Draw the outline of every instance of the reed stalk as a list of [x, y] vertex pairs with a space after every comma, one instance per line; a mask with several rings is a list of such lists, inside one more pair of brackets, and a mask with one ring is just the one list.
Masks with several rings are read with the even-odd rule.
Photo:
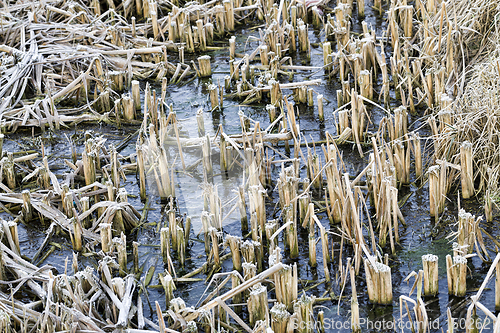
[[388, 305], [392, 304], [392, 295], [393, 297], [392, 288], [391, 271], [390, 267], [384, 264], [375, 261], [373, 265], [370, 260], [366, 259], [365, 258], [364, 262], [367, 285], [368, 296], [371, 303], [375, 304]]
[[438, 264], [438, 257], [431, 254], [426, 255], [422, 256], [423, 270], [424, 292], [424, 296], [436, 296], [439, 291], [439, 287]]
[[248, 310], [249, 316], [249, 322], [251, 326], [255, 325], [257, 321], [262, 320], [269, 324], [269, 312], [268, 305], [267, 288], [261, 284], [257, 284], [251, 289], [247, 303]]

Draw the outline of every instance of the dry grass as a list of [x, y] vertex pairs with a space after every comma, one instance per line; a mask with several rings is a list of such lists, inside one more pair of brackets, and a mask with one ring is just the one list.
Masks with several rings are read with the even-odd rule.
[[500, 48], [496, 48], [488, 57], [473, 67], [472, 75], [465, 87], [463, 94], [455, 100], [453, 107], [455, 112], [453, 125], [449, 127], [449, 132], [439, 134], [440, 148], [436, 153], [438, 158], [453, 160], [459, 165], [459, 150], [461, 143], [468, 141], [472, 143], [475, 175], [474, 179], [479, 179], [480, 183], [479, 187], [476, 186], [476, 192], [488, 190], [496, 197], [499, 195], [497, 186], [500, 175], [500, 97], [498, 93], [500, 86]]
[[[500, 86], [500, 36], [496, 22], [500, 13], [497, 1], [487, 0], [480, 1], [448, 1], [445, 6], [437, 6], [435, 14], [429, 13], [424, 8], [426, 2], [416, 14], [419, 18], [418, 31], [415, 37], [417, 43], [412, 45], [419, 50], [424, 63], [426, 73], [447, 65], [451, 57], [453, 65], [446, 71], [444, 92], [454, 98], [451, 108], [452, 114], [451, 122], [445, 125], [445, 129], [433, 130], [435, 160], [444, 160], [460, 165], [460, 145], [466, 141], [472, 142], [473, 149], [475, 189], [476, 193], [489, 192], [488, 196], [494, 199], [500, 196], [497, 185], [500, 178], [500, 126], [499, 117], [500, 97], [498, 93]], [[433, 108], [436, 112], [443, 110], [438, 105]], [[425, 18], [428, 14], [430, 18], [426, 25]], [[435, 120], [439, 120], [438, 114]]]

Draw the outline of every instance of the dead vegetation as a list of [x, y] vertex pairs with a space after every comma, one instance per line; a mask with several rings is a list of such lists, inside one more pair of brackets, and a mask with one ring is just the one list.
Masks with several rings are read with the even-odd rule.
[[[85, 134], [80, 154], [70, 139], [71, 158], [65, 159], [66, 176], [56, 175], [42, 144], [35, 152], [12, 152], [0, 149], [0, 207], [10, 220], [2, 220], [0, 252], [0, 327], [4, 332], [63, 331], [185, 332], [231, 330], [290, 332], [297, 322], [309, 327], [322, 323], [324, 312], [315, 317], [315, 303], [338, 300], [329, 294], [313, 295], [299, 288], [297, 265], [286, 265], [283, 261], [300, 257], [299, 233], [307, 233], [309, 266], [316, 267], [320, 261], [321, 283], [333, 284], [342, 289], [351, 281], [352, 330], [360, 330], [358, 292], [367, 293], [370, 303], [393, 305], [391, 256], [396, 256], [407, 224], [401, 210], [400, 189], [411, 185], [428, 186], [430, 214], [438, 223], [450, 197], [458, 188], [464, 199], [483, 198], [487, 223], [493, 219], [499, 194], [498, 86], [500, 71], [496, 26], [497, 6], [493, 1], [436, 2], [431, 0], [374, 2], [372, 7], [387, 19], [387, 36], [379, 36], [363, 21], [361, 34], [351, 32], [351, 21], [365, 16], [365, 1], [307, 2], [288, 0], [259, 2], [231, 0], [190, 3], [145, 0], [117, 1], [0, 1], [0, 115], [1, 141], [25, 127], [50, 132], [82, 122], [132, 126], [138, 131], [115, 146], [98, 135]], [[182, 134], [183, 121], [166, 101], [168, 85], [183, 85], [197, 78], [207, 80], [208, 112], [227, 112], [224, 102], [231, 98], [244, 104], [265, 103], [270, 122], [267, 127], [240, 112], [241, 133], [226, 133], [221, 124], [213, 135], [204, 129], [203, 108], [195, 114], [198, 137], [189, 138]], [[446, 259], [448, 293], [462, 298], [467, 292], [467, 261], [475, 255], [487, 263], [495, 257], [485, 284], [496, 270], [499, 283], [498, 242], [482, 228], [481, 219], [461, 210], [449, 239], [455, 243]], [[199, 215], [206, 262], [184, 276], [176, 274], [185, 264], [194, 231], [191, 216], [182, 215], [175, 201], [177, 172], [203, 179], [203, 209]], [[167, 219], [156, 227], [165, 272], [145, 271], [139, 264], [139, 243], [131, 241], [134, 231], [146, 224], [149, 199], [162, 198]], [[297, 120], [297, 105], [317, 106], [319, 122], [324, 122], [325, 97], [313, 89], [327, 80], [337, 80], [342, 88], [336, 91], [337, 107], [334, 111], [335, 133], [326, 133], [323, 141], [309, 143]], [[438, 295], [437, 255], [422, 256], [423, 270], [409, 275], [415, 278], [416, 300], [400, 295], [401, 316], [413, 317], [407, 305], [412, 304], [415, 323], [429, 322], [422, 296]], [[47, 236], [33, 258], [22, 256], [17, 228], [19, 223], [43, 225]], [[213, 279], [196, 307], [187, 307], [183, 299], [176, 297], [176, 284], [193, 282], [201, 272]], [[52, 237], [64, 236], [74, 252], [71, 262], [67, 261], [64, 274], [43, 263], [55, 249]], [[245, 23], [260, 27], [259, 36], [250, 38], [259, 46], [245, 54], [236, 53], [236, 38], [228, 36]], [[310, 29], [323, 28], [325, 35], [321, 46], [324, 64], [320, 67], [293, 64], [296, 58], [311, 59]], [[246, 175], [234, 184], [235, 199], [223, 203], [213, 178], [233, 171]], [[213, 81], [212, 58], [204, 53], [221, 49], [229, 55], [229, 73], [222, 82]], [[349, 176], [343, 157], [347, 142], [366, 163], [361, 173]], [[223, 222], [236, 209], [241, 217], [242, 237], [223, 233]], [[166, 309], [148, 299], [148, 286], [156, 277], [165, 295]], [[137, 175], [141, 206], [136, 208], [125, 188], [128, 175]], [[432, 135], [422, 142], [419, 130], [409, 123], [409, 114], [422, 116]], [[478, 300], [485, 286], [481, 287], [468, 310], [468, 321], [475, 307], [500, 324]], [[324, 74], [324, 78], [292, 82], [296, 71]], [[82, 257], [92, 257], [98, 268], [79, 269]], [[134, 139], [136, 152], [126, 157], [120, 151]], [[367, 290], [355, 289], [363, 268]], [[385, 115], [376, 125], [371, 118], [374, 107]], [[268, 191], [277, 190], [278, 203], [271, 208]], [[235, 270], [217, 273], [229, 257]], [[331, 242], [340, 238], [338, 260]], [[198, 156], [193, 164], [186, 163], [187, 157]], [[347, 247], [353, 258], [341, 257]], [[277, 297], [271, 308], [271, 295]]]

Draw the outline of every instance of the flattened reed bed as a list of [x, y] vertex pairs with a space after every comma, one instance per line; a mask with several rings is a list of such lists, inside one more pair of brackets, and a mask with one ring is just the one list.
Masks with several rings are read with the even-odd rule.
[[[463, 297], [471, 293], [467, 267], [476, 259], [492, 265], [467, 311], [467, 322], [474, 321], [478, 308], [500, 328], [497, 318], [478, 300], [495, 269], [498, 275], [498, 243], [481, 218], [459, 210], [456, 225], [446, 225], [449, 243], [445, 261], [430, 253], [422, 257], [422, 270], [408, 274], [416, 280], [407, 297], [392, 282], [401, 280], [397, 265], [398, 255], [405, 252], [407, 234], [416, 230], [415, 219], [403, 213], [407, 188], [428, 189], [429, 214], [438, 228], [452, 197], [459, 191], [464, 199], [484, 199], [485, 221], [494, 221], [498, 194], [497, 80], [500, 76], [494, 21], [498, 12], [495, 2], [375, 1], [373, 9], [362, 1], [317, 2], [228, 0], [193, 3], [139, 0], [122, 2], [86, 1], [1, 2], [0, 14], [0, 156], [0, 204], [6, 218], [1, 220], [0, 267], [0, 327], [4, 331], [74, 331], [181, 332], [232, 330], [290, 332], [298, 324], [308, 333], [313, 325], [325, 326], [325, 313], [316, 306], [323, 302], [346, 303], [345, 288], [351, 291], [352, 331], [360, 331], [363, 301], [381, 305], [399, 305], [400, 317], [420, 325], [429, 321], [428, 309], [422, 297], [440, 296], [438, 262], [445, 263], [449, 295]], [[84, 122], [135, 131], [116, 145], [102, 135], [86, 132], [77, 144], [69, 137], [70, 154], [61, 159], [47, 154], [43, 143], [33, 152], [14, 152], [2, 143], [28, 127], [43, 136]], [[187, 115], [174, 104], [168, 105], [169, 93], [196, 79], [206, 85], [207, 101], [194, 115]], [[46, 237], [32, 258], [25, 257], [20, 246], [18, 224], [46, 226]], [[235, 106], [248, 105], [263, 110], [264, 118], [239, 110], [234, 122], [205, 127], [204, 112], [231, 115]], [[195, 212], [187, 215], [180, 203], [185, 179], [189, 177], [202, 185]], [[61, 235], [73, 253], [61, 273], [44, 263], [60, 245], [53, 240]], [[140, 254], [145, 245], [137, 243], [137, 234], [143, 230], [151, 233], [159, 247], [156, 265]], [[201, 274], [210, 283], [194, 308], [184, 298], [186, 284], [199, 282]], [[310, 141], [300, 112], [312, 112], [321, 130], [321, 139]], [[235, 30], [248, 27], [256, 30], [242, 54]], [[366, 16], [384, 18], [388, 35], [376, 35], [381, 29], [361, 20]], [[229, 56], [222, 81], [215, 59], [222, 59], [214, 50]], [[155, 223], [147, 218], [152, 204], [162, 210], [163, 219]], [[303, 280], [302, 257], [316, 277], [312, 283]], [[358, 155], [363, 167], [353, 172], [348, 160], [350, 154]], [[233, 212], [239, 212], [238, 231], [227, 227]], [[195, 243], [200, 242], [199, 267], [193, 267]], [[448, 307], [447, 316], [450, 323], [459, 310]], [[149, 299], [155, 288], [163, 292], [162, 299]], [[67, 172], [62, 176], [55, 160], [62, 161]], [[328, 81], [336, 87], [336, 96], [325, 88]], [[410, 119], [430, 129], [430, 137]], [[317, 37], [310, 31], [321, 28], [325, 32]], [[134, 174], [138, 183], [129, 184]], [[362, 30], [351, 31], [354, 24]]]

